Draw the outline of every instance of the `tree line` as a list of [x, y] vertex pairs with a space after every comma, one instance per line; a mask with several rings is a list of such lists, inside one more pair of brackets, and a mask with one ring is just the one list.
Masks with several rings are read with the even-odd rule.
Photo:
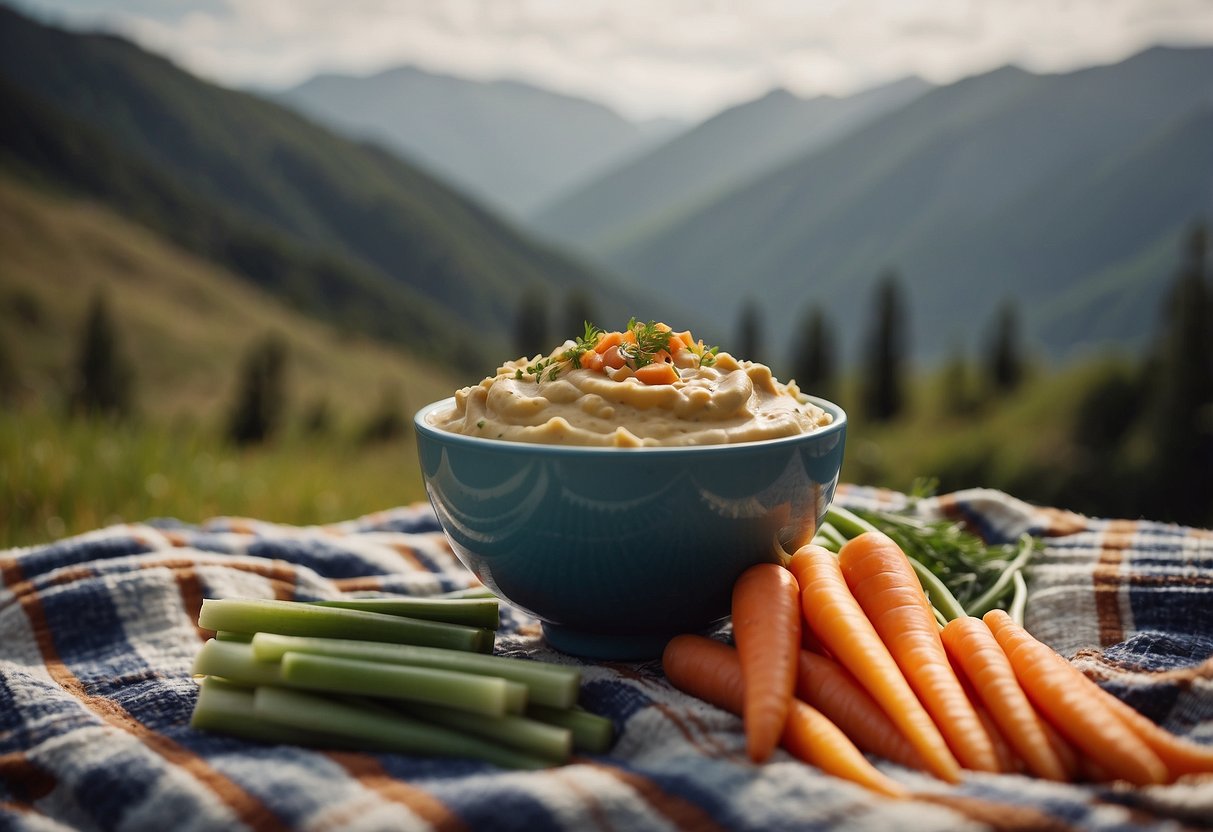
[[[66, 390], [66, 411], [70, 416], [124, 422], [138, 416], [136, 368], [122, 345], [118, 327], [105, 292], [95, 292], [85, 313]], [[236, 372], [235, 386], [222, 427], [226, 438], [236, 445], [247, 446], [269, 442], [286, 429], [291, 409], [289, 376], [290, 350], [286, 339], [271, 332], [256, 338], [245, 350]], [[408, 413], [400, 386], [388, 385], [381, 392], [379, 403], [356, 434], [364, 442], [388, 441], [404, 435], [409, 429]], [[304, 433], [315, 436], [335, 431], [334, 416], [327, 399], [319, 398], [304, 406], [298, 422]]]

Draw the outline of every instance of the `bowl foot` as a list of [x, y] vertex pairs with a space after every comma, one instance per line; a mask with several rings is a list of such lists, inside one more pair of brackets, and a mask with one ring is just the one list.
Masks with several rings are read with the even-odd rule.
[[551, 647], [568, 654], [588, 659], [622, 661], [644, 661], [660, 658], [667, 642], [677, 633], [661, 634], [615, 634], [581, 630], [542, 622], [543, 637]]

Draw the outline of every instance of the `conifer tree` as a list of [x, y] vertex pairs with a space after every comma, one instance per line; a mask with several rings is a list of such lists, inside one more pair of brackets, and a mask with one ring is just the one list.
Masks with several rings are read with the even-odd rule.
[[117, 332], [105, 293], [97, 292], [90, 303], [79, 343], [69, 395], [69, 410], [78, 414], [119, 418], [130, 416], [133, 404], [133, 368], [119, 346]]
[[286, 408], [286, 381], [285, 374], [287, 351], [286, 343], [277, 335], [267, 335], [256, 342], [247, 350], [242, 363], [237, 396], [229, 418], [228, 435], [237, 444], [254, 444], [268, 440], [281, 426]]
[[835, 398], [836, 354], [834, 333], [821, 306], [814, 303], [805, 312], [797, 332], [797, 342], [794, 348], [792, 374], [802, 392], [830, 399]]
[[547, 304], [542, 290], [532, 289], [522, 295], [515, 311], [514, 332], [514, 345], [517, 355], [529, 358], [539, 354], [545, 354], [553, 348], [555, 344], [549, 344]]
[[[590, 295], [583, 289], [575, 289], [567, 296], [564, 308], [564, 313], [560, 331], [556, 335], [556, 340], [567, 339], [574, 339], [583, 334], [586, 322], [600, 326], [608, 326], [607, 322], [596, 321], [594, 306]], [[618, 324], [608, 324], [612, 327]]]
[[1213, 414], [1213, 293], [1209, 283], [1207, 231], [1199, 226], [1189, 236], [1185, 258], [1164, 309], [1164, 326], [1148, 368], [1148, 429], [1154, 445], [1150, 494], [1158, 501], [1153, 513], [1160, 519], [1200, 525], [1213, 521]]
[[1007, 300], [998, 311], [990, 343], [989, 362], [989, 375], [992, 386], [997, 392], [1004, 393], [1010, 392], [1018, 386], [1023, 376], [1023, 360], [1018, 310], [1013, 301]]
[[762, 328], [761, 313], [757, 304], [754, 300], [750, 299], [745, 302], [741, 308], [738, 315], [736, 350], [728, 350], [737, 358], [750, 360], [756, 362], [764, 362], [764, 353], [762, 339]]
[[907, 334], [906, 314], [901, 296], [900, 279], [895, 271], [889, 270], [881, 277], [876, 288], [874, 324], [867, 341], [862, 386], [865, 414], [875, 422], [891, 421], [902, 413], [904, 406], [904, 376], [906, 362]]

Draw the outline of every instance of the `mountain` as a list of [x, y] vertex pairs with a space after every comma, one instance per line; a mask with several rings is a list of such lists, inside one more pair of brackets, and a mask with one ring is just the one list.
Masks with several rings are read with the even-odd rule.
[[563, 195], [537, 214], [530, 224], [543, 234], [596, 256], [608, 256], [612, 250], [648, 236], [723, 193], [816, 148], [824, 146], [882, 114], [906, 104], [930, 88], [926, 82], [913, 77], [843, 98], [824, 96], [805, 99], [779, 88], [756, 100], [726, 110], [652, 150]]
[[523, 217], [558, 192], [598, 173], [614, 163], [641, 150], [672, 130], [669, 123], [635, 124], [603, 105], [509, 80], [483, 82], [430, 73], [414, 67], [399, 67], [368, 76], [322, 74], [274, 96], [277, 100], [346, 133], [385, 144], [511, 216]]
[[606, 289], [599, 274], [554, 249], [539, 244], [469, 198], [378, 146], [349, 141], [274, 103], [203, 82], [165, 60], [114, 36], [63, 32], [0, 7], [0, 79], [5, 111], [0, 161], [28, 178], [103, 200], [193, 251], [287, 297], [315, 314], [358, 326], [430, 354], [484, 368], [499, 360], [511, 333], [519, 294], [538, 290], [557, 303], [576, 291], [590, 295], [605, 321], [656, 314], [623, 288]]
[[973, 346], [1003, 299], [1016, 301], [1033, 344], [1054, 358], [1105, 339], [1138, 345], [1156, 323], [1155, 310], [1179, 260], [1179, 241], [1195, 222], [1213, 217], [1213, 50], [1154, 48], [1117, 64], [1056, 75], [1037, 75], [1008, 67], [938, 89], [834, 142], [732, 192], [611, 258], [611, 264], [639, 286], [659, 282], [721, 323], [746, 296], [759, 301], [770, 332], [790, 332], [809, 302], [821, 303], [845, 333], [848, 352], [864, 334], [876, 277], [893, 268], [907, 290], [910, 333], [915, 357], [932, 358], [962, 342]]

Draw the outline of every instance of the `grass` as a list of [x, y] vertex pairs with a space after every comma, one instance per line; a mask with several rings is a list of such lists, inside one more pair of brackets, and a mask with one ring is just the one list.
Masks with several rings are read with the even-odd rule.
[[0, 548], [35, 544], [113, 524], [168, 516], [193, 524], [216, 516], [242, 516], [293, 524], [323, 524], [425, 499], [411, 434], [389, 442], [366, 444], [338, 436], [315, 438], [297, 434], [248, 450], [233, 447], [205, 428], [148, 423], [138, 425], [65, 418], [40, 408], [0, 411]]

